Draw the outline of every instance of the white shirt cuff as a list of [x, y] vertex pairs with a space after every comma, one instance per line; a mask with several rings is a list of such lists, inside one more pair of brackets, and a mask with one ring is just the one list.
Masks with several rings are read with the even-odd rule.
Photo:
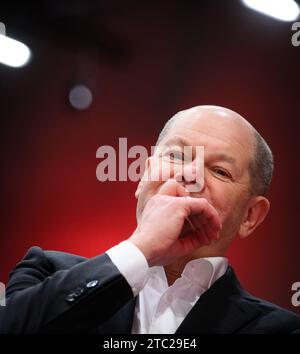
[[129, 241], [124, 241], [119, 244], [113, 247], [106, 252], [114, 264], [120, 272], [124, 277], [132, 289], [133, 295], [135, 296], [142, 290], [146, 283], [148, 279], [149, 267], [146, 259], [142, 252], [132, 243]]

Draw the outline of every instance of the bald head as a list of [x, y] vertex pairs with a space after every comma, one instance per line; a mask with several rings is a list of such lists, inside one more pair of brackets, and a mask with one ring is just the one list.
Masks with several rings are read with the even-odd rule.
[[186, 110], [178, 112], [166, 123], [158, 138], [156, 145], [160, 145], [167, 138], [171, 135], [174, 128], [180, 128], [189, 129], [190, 123], [197, 121], [201, 121], [202, 126], [213, 131], [219, 131], [219, 134], [225, 134], [224, 138], [229, 141], [234, 140], [235, 137], [227, 133], [233, 131], [238, 132], [239, 139], [243, 144], [249, 156], [250, 193], [254, 195], [265, 195], [268, 190], [272, 178], [273, 170], [273, 155], [268, 145], [262, 137], [252, 125], [247, 120], [237, 113], [224, 107], [209, 105], [203, 105], [201, 106], [196, 106]]

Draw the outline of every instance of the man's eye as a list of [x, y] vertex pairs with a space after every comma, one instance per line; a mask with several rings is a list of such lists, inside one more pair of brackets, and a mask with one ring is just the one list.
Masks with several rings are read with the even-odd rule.
[[231, 177], [230, 173], [225, 170], [221, 168], [216, 167], [216, 168], [213, 169], [214, 172], [220, 176], [228, 178], [232, 178]]
[[182, 161], [184, 160], [184, 156], [183, 152], [178, 151], [174, 151], [169, 153], [168, 153], [170, 160], [175, 161]]

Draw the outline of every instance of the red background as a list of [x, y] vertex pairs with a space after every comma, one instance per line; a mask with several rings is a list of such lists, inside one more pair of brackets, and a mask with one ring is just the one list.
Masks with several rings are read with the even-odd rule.
[[[300, 237], [298, 232], [299, 168], [298, 164], [299, 138], [299, 108], [300, 48], [291, 45], [291, 24], [278, 21], [251, 11], [238, 2], [214, 1], [103, 1], [99, 9], [92, 0], [89, 5], [80, 1], [65, 1], [53, 8], [33, 5], [14, 11], [12, 7], [3, 12], [8, 34], [22, 40], [32, 48], [34, 56], [32, 62], [24, 68], [14, 70], [0, 65], [1, 167], [1, 210], [0, 279], [6, 283], [9, 271], [32, 245], [79, 254], [89, 257], [97, 255], [130, 235], [135, 227], [135, 182], [114, 182], [100, 183], [96, 178], [97, 159], [95, 155], [98, 147], [105, 144], [117, 147], [119, 137], [128, 137], [128, 145], [154, 145], [158, 134], [166, 120], [177, 111], [199, 104], [223, 105], [244, 115], [262, 134], [270, 144], [275, 156], [275, 173], [270, 195], [271, 211], [266, 221], [251, 238], [234, 242], [228, 256], [243, 285], [251, 292], [300, 314], [300, 309], [291, 305], [291, 284], [300, 280]], [[68, 104], [68, 92], [74, 83], [88, 84], [93, 94], [93, 103], [87, 111], [77, 111]]]

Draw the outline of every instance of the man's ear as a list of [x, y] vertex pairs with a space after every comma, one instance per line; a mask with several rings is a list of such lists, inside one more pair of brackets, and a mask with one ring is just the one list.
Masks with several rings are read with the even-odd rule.
[[262, 196], [256, 196], [251, 199], [245, 216], [238, 233], [241, 238], [245, 238], [251, 234], [264, 220], [267, 215], [270, 208], [270, 203], [268, 199]]
[[143, 175], [139, 183], [135, 192], [135, 196], [137, 200], [138, 198], [140, 193], [143, 187], [146, 182], [147, 178], [145, 178], [149, 172], [148, 170], [149, 170], [151, 163], [151, 161], [152, 155], [145, 160], [145, 170]]

